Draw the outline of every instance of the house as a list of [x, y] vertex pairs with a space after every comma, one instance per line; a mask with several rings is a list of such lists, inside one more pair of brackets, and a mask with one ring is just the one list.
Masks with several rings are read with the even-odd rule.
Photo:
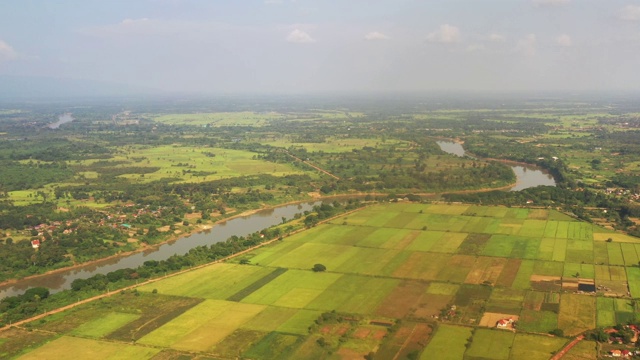
[[621, 350], [615, 349], [610, 351], [610, 355], [613, 357], [621, 357], [622, 355], [622, 354]]
[[501, 320], [497, 321], [496, 326], [498, 328], [507, 328], [515, 321], [511, 318], [507, 319], [499, 319]]
[[40, 246], [40, 240], [36, 239], [35, 239], [31, 241], [32, 248], [34, 249], [38, 249]]

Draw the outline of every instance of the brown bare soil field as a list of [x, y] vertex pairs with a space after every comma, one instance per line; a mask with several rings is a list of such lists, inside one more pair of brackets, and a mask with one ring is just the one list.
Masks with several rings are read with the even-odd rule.
[[410, 244], [420, 235], [421, 231], [413, 231], [409, 233], [399, 242], [397, 244], [394, 248], [401, 249], [403, 249]]
[[427, 319], [434, 315], [438, 315], [442, 309], [446, 307], [453, 299], [454, 296], [448, 295], [425, 294], [420, 303], [414, 313], [412, 317], [418, 318], [422, 318]]
[[561, 279], [561, 277], [557, 276], [537, 275], [535, 274], [530, 276], [530, 281], [534, 282], [549, 281], [560, 281]]
[[575, 281], [570, 281], [564, 280], [562, 283], [562, 290], [569, 291], [577, 291], [578, 289], [578, 284], [577, 280]]
[[530, 279], [532, 289], [540, 291], [560, 291], [562, 288], [562, 281], [561, 277], [557, 276], [537, 275], [533, 274]]
[[474, 284], [481, 284], [486, 281], [495, 284], [507, 262], [507, 259], [503, 258], [481, 257], [483, 256], [477, 258], [471, 270], [465, 279], [465, 283]]
[[519, 268], [521, 264], [521, 259], [508, 259], [508, 260], [498, 278], [495, 285], [507, 287], [511, 287], [511, 286], [517, 275]]
[[355, 338], [359, 339], [363, 339], [367, 338], [370, 334], [371, 333], [371, 329], [361, 327], [357, 329], [356, 329], [352, 335]]
[[626, 281], [610, 281], [602, 280], [597, 282], [598, 287], [600, 285], [604, 287], [604, 289], [596, 289], [600, 293], [604, 293], [605, 296], [610, 296], [615, 297], [626, 296], [628, 291], [628, 286]]
[[[483, 326], [492, 328], [495, 327], [497, 322], [502, 319], [507, 319], [511, 318], [515, 321], [518, 321], [519, 317], [518, 315], [510, 314], [498, 313], [494, 313], [486, 312], [480, 321], [479, 326]], [[507, 329], [513, 329], [510, 325]]]
[[402, 318], [406, 317], [412, 308], [416, 308], [422, 297], [426, 293], [427, 283], [408, 280], [399, 284], [381, 303], [376, 312], [376, 314], [386, 317], [393, 318]]

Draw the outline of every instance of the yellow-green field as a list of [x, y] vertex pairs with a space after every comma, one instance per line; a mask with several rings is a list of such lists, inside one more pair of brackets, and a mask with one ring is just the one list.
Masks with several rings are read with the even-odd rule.
[[262, 113], [250, 112], [221, 112], [217, 113], [204, 113], [182, 114], [168, 114], [153, 118], [155, 122], [178, 125], [215, 126], [236, 126], [240, 125], [259, 126], [266, 124], [269, 120], [285, 118], [286, 116], [282, 114], [271, 112]]
[[255, 140], [263, 144], [270, 145], [276, 147], [288, 148], [292, 146], [295, 147], [302, 147], [309, 152], [317, 152], [321, 151], [327, 153], [332, 153], [349, 152], [355, 149], [361, 149], [364, 147], [377, 147], [381, 145], [388, 146], [398, 146], [400, 151], [403, 148], [407, 148], [411, 145], [409, 143], [397, 140], [383, 140], [380, 138], [365, 139], [361, 138], [346, 138], [328, 137], [324, 142], [318, 143], [313, 143], [295, 142], [291, 139], [287, 137], [277, 138], [264, 140], [256, 139]]
[[[613, 298], [602, 288], [594, 294], [577, 293], [577, 282], [589, 280], [624, 293], [629, 283], [632, 296], [640, 299], [640, 270], [637, 266], [639, 240], [629, 237], [622, 242], [595, 239], [605, 232], [593, 225], [576, 221], [553, 210], [435, 204], [398, 203], [372, 206], [289, 237], [230, 262], [216, 264], [140, 287], [138, 297], [127, 293], [93, 305], [92, 311], [69, 312], [33, 326], [53, 333], [58, 338], [26, 353], [25, 359], [60, 353], [60, 348], [88, 342], [105, 351], [90, 354], [95, 359], [111, 359], [110, 346], [128, 338], [136, 344], [126, 343], [126, 351], [141, 359], [150, 358], [158, 351], [158, 356], [181, 355], [228, 359], [240, 357], [266, 359], [361, 358], [373, 351], [384, 359], [415, 353], [427, 360], [436, 352], [446, 359], [547, 359], [566, 344], [569, 339], [540, 335], [559, 328], [569, 337], [598, 326], [609, 326], [635, 319], [638, 312], [631, 298]], [[517, 332], [494, 329], [495, 323], [482, 322], [483, 317], [518, 317]], [[156, 321], [149, 303], [182, 302], [183, 307]], [[593, 349], [582, 345], [569, 354], [595, 360]], [[325, 265], [328, 271], [315, 273], [310, 268], [319, 263]], [[10, 346], [13, 340], [7, 339], [0, 347]], [[607, 266], [598, 263], [605, 256]]]

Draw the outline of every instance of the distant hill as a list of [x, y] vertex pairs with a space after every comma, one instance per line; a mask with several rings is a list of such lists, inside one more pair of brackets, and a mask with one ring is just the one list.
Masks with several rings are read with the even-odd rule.
[[163, 93], [157, 90], [123, 84], [86, 80], [80, 80], [64, 78], [33, 77], [0, 75], [0, 101], [15, 100], [31, 100], [81, 98], [110, 97], [115, 97], [139, 95], [157, 95]]

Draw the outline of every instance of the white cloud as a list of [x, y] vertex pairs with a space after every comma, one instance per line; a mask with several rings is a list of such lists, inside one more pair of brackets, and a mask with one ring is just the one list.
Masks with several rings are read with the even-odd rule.
[[149, 21], [149, 18], [132, 19], [128, 18], [126, 19], [125, 19], [120, 23], [123, 25], [129, 26], [147, 22]]
[[268, 5], [281, 4], [284, 2], [281, 0], [264, 0], [264, 3]]
[[390, 38], [386, 35], [382, 33], [375, 31], [366, 34], [364, 38], [367, 40], [386, 40]]
[[569, 47], [572, 46], [572, 40], [570, 36], [566, 34], [561, 34], [563, 35], [559, 35], [556, 39], [556, 43], [561, 46], [565, 47]]
[[18, 58], [18, 53], [8, 44], [4, 41], [0, 39], [0, 62], [14, 60]]
[[489, 33], [488, 39], [493, 42], [504, 42], [506, 41], [506, 37], [504, 35], [496, 33], [491, 33], [490, 35]]
[[534, 5], [537, 6], [558, 6], [567, 4], [571, 1], [569, 0], [532, 0]]
[[432, 32], [427, 36], [427, 40], [431, 42], [446, 43], [455, 43], [460, 41], [460, 31], [457, 27], [447, 24], [445, 24], [440, 26], [439, 30]]
[[640, 21], [640, 6], [638, 5], [628, 5], [620, 10], [618, 14], [619, 18], [623, 20], [630, 21]]
[[316, 40], [312, 38], [309, 34], [303, 31], [298, 29], [294, 29], [287, 37], [286, 39], [288, 42], [297, 43], [312, 43], [316, 42]]
[[527, 56], [534, 56], [536, 53], [536, 48], [537, 40], [535, 34], [529, 34], [524, 38], [518, 41], [516, 47], [516, 51], [520, 52]]
[[103, 37], [107, 37], [117, 35], [166, 35], [174, 33], [178, 33], [191, 30], [192, 27], [197, 26], [195, 23], [188, 23], [145, 18], [135, 19], [127, 18], [118, 23], [94, 27], [80, 30], [80, 32], [90, 35]]
[[143, 18], [135, 19], [127, 18], [117, 23], [79, 29], [78, 32], [85, 35], [103, 38], [130, 39], [138, 37], [178, 37], [184, 39], [199, 39], [211, 37], [212, 35], [232, 32], [237, 29], [228, 24], [215, 22], [205, 22]]
[[467, 52], [472, 52], [481, 51], [485, 50], [485, 46], [482, 44], [470, 44], [466, 49]]

